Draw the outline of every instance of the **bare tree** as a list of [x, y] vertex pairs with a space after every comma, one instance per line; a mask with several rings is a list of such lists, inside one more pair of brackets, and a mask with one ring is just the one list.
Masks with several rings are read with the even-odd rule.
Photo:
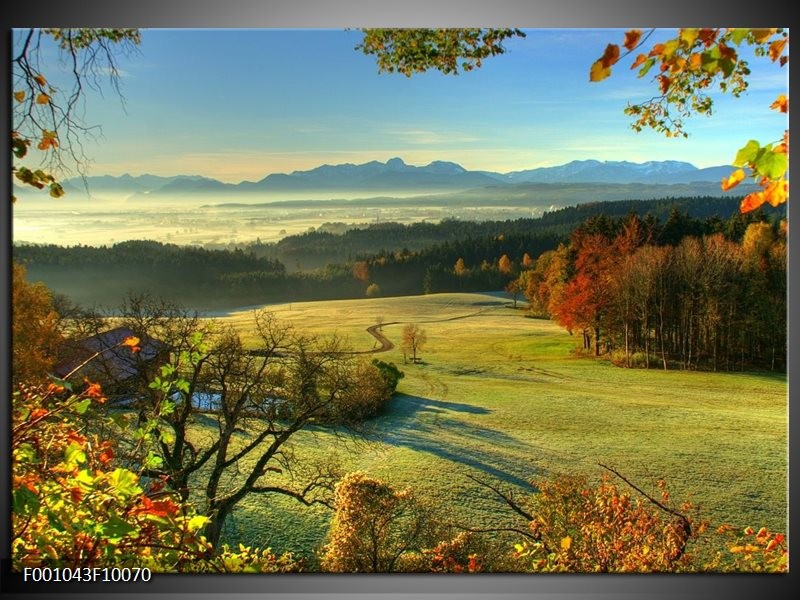
[[[15, 160], [12, 170], [17, 181], [40, 189], [47, 188], [51, 196], [59, 197], [65, 193], [56, 178], [75, 169], [83, 176], [88, 160], [83, 150], [83, 142], [99, 134], [99, 127], [84, 123], [82, 112], [86, 89], [101, 90], [101, 81], [106, 78], [114, 91], [119, 95], [119, 79], [118, 56], [132, 52], [141, 39], [138, 29], [57, 28], [31, 28], [13, 31], [12, 67], [12, 120], [11, 147]], [[57, 87], [48, 78], [56, 68], [56, 64], [45, 64], [43, 57], [57, 52], [65, 77], [51, 77], [68, 84]], [[50, 172], [17, 164], [19, 160], [25, 158], [32, 146], [41, 152], [39, 164]]]
[[313, 424], [335, 423], [346, 426], [331, 431], [356, 432], [369, 404], [391, 394], [377, 367], [345, 351], [339, 340], [304, 337], [266, 311], [254, 312], [254, 331], [258, 337], [257, 348], [247, 348], [237, 332], [227, 328], [206, 326], [195, 315], [159, 312], [167, 309], [157, 303], [136, 301], [123, 322], [140, 337], [159, 340], [169, 349], [167, 362], [139, 380], [139, 393], [144, 400], [140, 414], [138, 434], [128, 441], [131, 460], [138, 460], [146, 476], [162, 480], [185, 499], [202, 498], [197, 509], [210, 519], [203, 533], [213, 545], [219, 542], [226, 519], [243, 499], [252, 494], [289, 496], [306, 505], [319, 504], [330, 506], [333, 488], [341, 475], [333, 461], [309, 464], [294, 452], [295, 434]]

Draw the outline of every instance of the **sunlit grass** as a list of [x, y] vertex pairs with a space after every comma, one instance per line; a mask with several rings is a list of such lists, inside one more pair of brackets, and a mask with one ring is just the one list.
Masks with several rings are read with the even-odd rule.
[[[386, 411], [369, 423], [369, 440], [360, 442], [322, 430], [302, 433], [296, 440], [297, 455], [310, 463], [336, 453], [344, 470], [362, 469], [399, 487], [410, 487], [439, 507], [449, 519], [470, 523], [513, 522], [513, 515], [484, 488], [468, 478], [467, 474], [526, 494], [533, 491], [528, 481], [560, 472], [580, 472], [599, 478], [602, 463], [615, 467], [646, 490], [653, 490], [657, 478], [665, 478], [676, 501], [691, 499], [711, 521], [786, 530], [788, 454], [786, 375], [763, 373], [715, 373], [622, 369], [602, 360], [574, 356], [576, 340], [551, 321], [523, 318], [523, 312], [506, 307], [502, 298], [476, 294], [445, 294], [428, 296], [276, 305], [269, 309], [305, 332], [343, 335], [356, 350], [371, 350], [376, 342], [364, 329], [383, 318], [385, 335], [397, 345], [392, 351], [375, 355], [398, 364], [406, 374]], [[311, 554], [322, 540], [331, 513], [321, 508], [308, 509], [289, 499], [251, 496], [241, 503], [227, 529], [227, 539]], [[399, 346], [402, 323], [420, 323], [429, 341], [420, 354], [422, 364], [405, 364]], [[256, 340], [248, 333], [252, 315], [241, 311], [224, 319], [241, 329], [252, 345]]]

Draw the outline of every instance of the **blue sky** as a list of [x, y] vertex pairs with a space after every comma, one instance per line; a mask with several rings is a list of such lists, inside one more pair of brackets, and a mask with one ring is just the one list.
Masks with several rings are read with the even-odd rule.
[[766, 142], [780, 138], [787, 124], [785, 117], [767, 109], [778, 93], [788, 93], [788, 71], [761, 59], [753, 59], [750, 91], [740, 99], [717, 96], [714, 116], [689, 120], [690, 139], [669, 139], [652, 131], [634, 133], [623, 111], [627, 101], [640, 101], [655, 94], [654, 83], [638, 79], [626, 66], [618, 66], [610, 78], [597, 84], [588, 82], [588, 69], [609, 42], [621, 43], [622, 30], [527, 30], [527, 38], [507, 41], [507, 54], [486, 60], [482, 69], [456, 76], [428, 73], [412, 76], [378, 74], [374, 59], [353, 50], [360, 39], [359, 31], [325, 30], [144, 30], [138, 53], [120, 61], [125, 109], [111, 91], [87, 100], [85, 121], [102, 126], [103, 138], [85, 146], [93, 161], [90, 174], [199, 174], [230, 182], [260, 179], [269, 173], [308, 169], [322, 164], [357, 163], [399, 156], [413, 165], [448, 159], [474, 170], [508, 171], [561, 164], [577, 159], [624, 160], [686, 160], [700, 167], [730, 163], [736, 151], [750, 138]]

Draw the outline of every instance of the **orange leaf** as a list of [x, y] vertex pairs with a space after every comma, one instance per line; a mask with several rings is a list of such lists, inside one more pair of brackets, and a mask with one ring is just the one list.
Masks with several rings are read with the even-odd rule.
[[30, 416], [30, 420], [35, 420], [48, 415], [50, 411], [46, 409], [42, 408], [38, 408], [31, 411]]
[[691, 69], [700, 69], [702, 62], [702, 57], [700, 53], [692, 53], [689, 58], [689, 64]]
[[763, 192], [766, 202], [775, 207], [786, 202], [788, 195], [788, 182], [783, 179], [772, 182]]
[[780, 58], [786, 45], [788, 41], [788, 38], [781, 38], [783, 39], [776, 40], [771, 43], [769, 47], [769, 55], [770, 59], [774, 62]]
[[124, 346], [128, 346], [132, 347], [136, 346], [140, 343], [140, 339], [134, 336], [130, 336], [126, 338], [120, 343]]
[[50, 102], [50, 98], [47, 94], [43, 93], [39, 93], [36, 98], [36, 103], [39, 104], [46, 104]]
[[659, 75], [657, 79], [658, 79], [660, 87], [662, 93], [666, 94], [666, 93], [669, 88], [672, 80], [668, 77], [663, 75]]
[[737, 169], [726, 179], [722, 179], [721, 186], [723, 191], [727, 191], [735, 187], [744, 179], [746, 175], [743, 169]]
[[113, 449], [111, 443], [106, 441], [102, 445], [102, 450], [98, 457], [99, 462], [104, 466], [105, 466], [113, 459], [114, 455]]
[[626, 32], [624, 40], [624, 46], [627, 50], [631, 51], [635, 48], [639, 41], [642, 35], [642, 31], [637, 29], [633, 29]]
[[657, 56], [663, 53], [665, 47], [664, 44], [658, 43], [653, 46], [649, 54], [649, 56]]
[[17, 102], [21, 102], [24, 100], [25, 96], [25, 91], [22, 90], [14, 92], [14, 97]]
[[120, 345], [130, 347], [133, 353], [138, 353], [141, 349], [139, 345], [140, 339], [134, 336], [131, 336], [124, 339]]
[[162, 501], [153, 501], [146, 496], [142, 496], [142, 506], [136, 510], [137, 513], [151, 515], [159, 517], [168, 517], [176, 514], [180, 509], [180, 507], [168, 498]]
[[710, 47], [714, 42], [717, 35], [717, 31], [713, 29], [705, 28], [700, 30], [698, 36], [703, 43], [706, 47]]
[[779, 543], [775, 538], [768, 543], [766, 547], [766, 551], [770, 551], [778, 547]]
[[633, 69], [639, 66], [644, 63], [647, 59], [647, 55], [643, 54], [639, 54], [636, 59], [631, 65], [631, 69]]
[[[745, 197], [742, 201], [740, 207], [740, 212], [743, 213], [751, 212], [762, 205], [766, 199], [763, 192], [754, 192]], [[752, 528], [748, 528], [752, 533]], [[746, 529], [744, 533], [748, 533]]]
[[604, 67], [609, 68], [619, 59], [619, 46], [615, 44], [608, 44], [603, 55], [600, 60], [601, 60]]
[[771, 109], [778, 110], [779, 112], [786, 113], [788, 112], [788, 98], [784, 94], [780, 94], [774, 102], [770, 106]]
[[37, 74], [34, 78], [34, 79], [38, 84], [42, 86], [46, 85], [46, 80], [43, 75], [39, 74]]
[[672, 64], [670, 68], [671, 73], [677, 73], [683, 71], [687, 63], [686, 59], [682, 58], [677, 58]]
[[84, 380], [88, 387], [86, 389], [84, 393], [89, 397], [96, 398], [102, 398], [103, 396], [100, 384], [96, 383], [92, 383], [87, 379]]
[[777, 30], [773, 28], [772, 29], [760, 28], [756, 28], [751, 30], [756, 42], [762, 43], [768, 40]]

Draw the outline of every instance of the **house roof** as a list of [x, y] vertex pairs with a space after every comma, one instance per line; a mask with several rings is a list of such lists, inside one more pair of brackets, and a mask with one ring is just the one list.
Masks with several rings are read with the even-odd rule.
[[139, 350], [134, 352], [130, 346], [123, 345], [123, 341], [130, 337], [137, 337], [131, 329], [126, 327], [119, 327], [83, 339], [67, 341], [64, 345], [62, 353], [64, 357], [53, 369], [54, 374], [61, 378], [99, 373], [116, 381], [123, 381], [137, 374], [141, 365], [152, 360], [167, 348], [166, 344], [152, 338], [140, 340], [138, 346]]

